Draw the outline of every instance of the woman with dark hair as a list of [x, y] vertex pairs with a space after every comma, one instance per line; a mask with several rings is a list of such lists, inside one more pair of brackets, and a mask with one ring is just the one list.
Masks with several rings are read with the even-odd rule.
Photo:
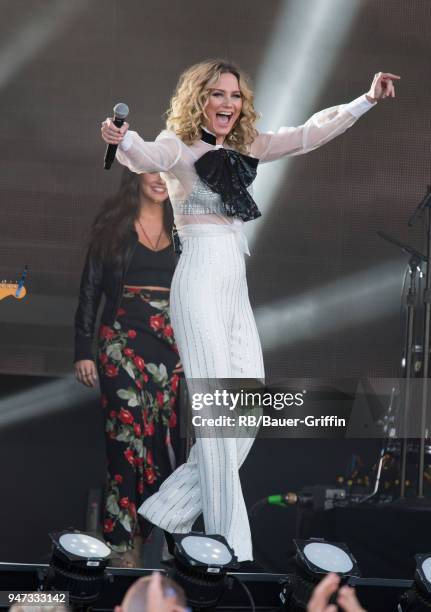
[[[171, 240], [173, 215], [165, 184], [158, 173], [134, 174], [125, 168], [117, 195], [107, 201], [93, 223], [89, 248], [81, 281], [78, 307], [75, 319], [75, 374], [78, 381], [90, 387], [96, 385], [98, 369], [102, 407], [105, 414], [108, 469], [103, 526], [104, 537], [113, 550], [121, 554], [124, 565], [133, 565], [139, 560], [139, 546], [150, 530], [150, 524], [141, 517], [137, 518], [136, 508], [154, 492], [179, 463], [179, 438], [176, 425], [176, 406], [181, 368], [169, 316], [169, 301], [170, 285], [176, 262]], [[98, 334], [97, 369], [92, 349], [96, 317], [102, 294], [106, 299]]]
[[[101, 134], [105, 142], [118, 145], [117, 159], [134, 172], [160, 171], [166, 180], [175, 215], [175, 221], [182, 247], [182, 253], [172, 283], [172, 319], [186, 378], [193, 382], [197, 379], [264, 379], [264, 366], [260, 342], [249, 299], [246, 280], [244, 254], [249, 252], [242, 224], [259, 217], [261, 213], [249, 190], [259, 163], [271, 162], [284, 156], [305, 154], [321, 146], [343, 133], [381, 100], [395, 96], [394, 80], [400, 78], [390, 73], [376, 73], [366, 93], [351, 102], [322, 110], [297, 127], [283, 127], [276, 133], [259, 133], [256, 127], [258, 115], [254, 107], [253, 92], [244, 73], [232, 63], [221, 60], [209, 60], [190, 67], [181, 75], [167, 114], [166, 127], [153, 142], [145, 141], [125, 123], [120, 129], [110, 117], [102, 123]], [[250, 528], [238, 472], [253, 443], [253, 436], [222, 437], [214, 428], [211, 437], [197, 437], [187, 462], [178, 468], [163, 484], [159, 491], [139, 508], [139, 513], [169, 533], [189, 533], [197, 516], [203, 512], [206, 532], [224, 535], [240, 561], [253, 559]], [[313, 77], [304, 73], [304, 79]]]

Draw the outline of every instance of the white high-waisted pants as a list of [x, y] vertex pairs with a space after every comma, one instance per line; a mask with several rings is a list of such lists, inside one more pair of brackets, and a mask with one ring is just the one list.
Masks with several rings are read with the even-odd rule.
[[[260, 341], [249, 301], [245, 270], [243, 236], [225, 226], [209, 225], [191, 225], [180, 231], [183, 250], [172, 281], [170, 300], [171, 320], [186, 378], [251, 378], [264, 380], [264, 369]], [[210, 438], [197, 438], [186, 463], [177, 468], [161, 486], [159, 491], [144, 502], [139, 509], [139, 513], [154, 524], [171, 533], [186, 533], [190, 531], [197, 516], [203, 512], [206, 534], [216, 533], [225, 537], [240, 561], [252, 559], [251, 534], [238, 471], [253, 444], [253, 438], [227, 438], [214, 436]]]

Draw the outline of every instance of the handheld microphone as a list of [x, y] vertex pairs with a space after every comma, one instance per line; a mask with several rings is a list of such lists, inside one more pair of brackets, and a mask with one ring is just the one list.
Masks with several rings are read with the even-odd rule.
[[[114, 106], [113, 110], [114, 114], [113, 120], [114, 126], [121, 127], [129, 113], [129, 107], [123, 103], [119, 103]], [[104, 168], [109, 170], [114, 160], [117, 148], [118, 145], [114, 144], [109, 144], [106, 149], [104, 161]]]

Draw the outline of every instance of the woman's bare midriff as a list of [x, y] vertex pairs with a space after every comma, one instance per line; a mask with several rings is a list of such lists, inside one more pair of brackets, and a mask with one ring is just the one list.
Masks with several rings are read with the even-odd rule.
[[129, 285], [125, 285], [123, 286], [127, 288], [138, 289], [156, 290], [163, 291], [170, 291], [170, 289], [165, 287], [153, 286], [141, 286]]

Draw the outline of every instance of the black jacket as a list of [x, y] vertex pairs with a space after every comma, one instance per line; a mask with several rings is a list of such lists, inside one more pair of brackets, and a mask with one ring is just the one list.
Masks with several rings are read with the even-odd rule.
[[89, 249], [81, 279], [78, 305], [75, 316], [75, 354], [74, 361], [85, 359], [94, 359], [93, 348], [93, 340], [98, 309], [101, 301], [102, 294], [106, 295], [106, 302], [100, 322], [111, 327], [114, 322], [122, 297], [122, 291], [124, 280], [138, 242], [138, 235], [134, 230], [130, 230], [124, 245], [124, 252], [123, 265], [118, 267], [108, 263], [104, 263]]

